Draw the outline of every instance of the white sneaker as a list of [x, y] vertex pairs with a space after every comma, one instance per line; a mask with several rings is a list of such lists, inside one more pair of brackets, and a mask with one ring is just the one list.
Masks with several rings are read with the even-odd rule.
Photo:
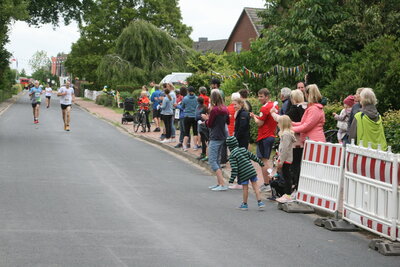
[[263, 192], [270, 192], [271, 190], [271, 189], [270, 185], [265, 186], [263, 183], [260, 187], [260, 191]]
[[163, 143], [169, 143], [172, 141], [169, 139], [165, 139], [159, 142]]

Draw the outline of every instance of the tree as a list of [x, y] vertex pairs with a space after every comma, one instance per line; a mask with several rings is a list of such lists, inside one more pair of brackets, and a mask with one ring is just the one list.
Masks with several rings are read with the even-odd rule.
[[80, 25], [81, 37], [73, 46], [70, 54], [67, 60], [66, 65], [69, 71], [80, 77], [84, 77], [89, 80], [96, 81], [96, 75], [95, 71], [100, 63], [100, 59], [107, 54], [113, 53], [115, 46], [115, 42], [122, 31], [132, 21], [140, 19], [151, 22], [156, 26], [166, 31], [172, 36], [179, 39], [184, 43], [191, 45], [191, 41], [189, 37], [191, 28], [181, 23], [181, 14], [176, 0], [126, 0], [122, 1], [112, 0], [98, 0], [93, 7], [82, 16], [83, 23]]
[[36, 72], [40, 70], [45, 70], [50, 68], [50, 66], [51, 62], [45, 51], [36, 51], [29, 61], [29, 64], [34, 72]]
[[115, 53], [107, 55], [102, 59], [97, 72], [100, 81], [105, 84], [113, 86], [124, 84], [130, 84], [139, 85], [147, 83], [149, 80], [160, 79], [167, 73], [174, 71], [184, 71], [186, 67], [186, 59], [193, 53], [192, 50], [171, 36], [166, 32], [160, 29], [148, 22], [140, 20], [136, 20], [126, 27], [116, 41]]
[[289, 66], [298, 65], [306, 62], [309, 70], [309, 82], [317, 83], [322, 87], [330, 83], [336, 76], [337, 67], [348, 59], [353, 52], [362, 50], [366, 44], [385, 34], [399, 36], [400, 2], [396, 0], [344, 0], [340, 1], [332, 0], [276, 0], [268, 2], [266, 10], [262, 12], [263, 22], [266, 26], [262, 37], [252, 47], [258, 58], [267, 65], [273, 65], [277, 64]]
[[348, 95], [353, 94], [356, 89], [360, 87], [369, 87], [373, 88], [378, 99], [378, 109], [382, 114], [389, 109], [400, 109], [400, 102], [397, 91], [400, 86], [400, 41], [392, 36], [383, 36], [367, 44], [363, 50], [354, 53], [348, 61], [343, 63], [339, 66], [337, 78], [326, 88], [325, 92], [327, 96], [334, 100], [342, 99]]

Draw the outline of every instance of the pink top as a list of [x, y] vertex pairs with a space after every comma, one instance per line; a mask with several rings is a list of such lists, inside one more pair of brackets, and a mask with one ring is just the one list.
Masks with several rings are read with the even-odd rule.
[[303, 144], [307, 136], [310, 140], [317, 141], [326, 142], [324, 131], [323, 127], [325, 122], [325, 115], [323, 109], [323, 105], [318, 103], [312, 103], [314, 104], [309, 104], [300, 122], [292, 122], [293, 128], [294, 133], [300, 133], [300, 139]]

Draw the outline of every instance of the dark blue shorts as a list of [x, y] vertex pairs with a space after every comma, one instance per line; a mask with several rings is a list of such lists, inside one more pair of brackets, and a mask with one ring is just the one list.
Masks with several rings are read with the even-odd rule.
[[242, 185], [248, 185], [250, 180], [250, 182], [257, 182], [258, 178], [256, 176], [254, 177], [253, 177], [248, 180], [244, 181], [241, 183], [239, 184]]
[[274, 137], [269, 137], [262, 139], [257, 142], [257, 157], [262, 158], [269, 159], [275, 139]]

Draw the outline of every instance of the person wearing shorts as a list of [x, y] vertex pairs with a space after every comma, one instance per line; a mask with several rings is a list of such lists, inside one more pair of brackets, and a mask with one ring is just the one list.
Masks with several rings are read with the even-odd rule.
[[50, 106], [50, 101], [52, 94], [52, 88], [48, 85], [50, 84], [47, 84], [45, 89], [45, 93], [47, 108], [51, 107]]
[[35, 81], [34, 84], [34, 86], [30, 88], [29, 93], [30, 98], [31, 96], [31, 102], [33, 110], [34, 123], [37, 124], [39, 123], [39, 115], [41, 100], [42, 89], [39, 85], [39, 81]]
[[[260, 109], [260, 112], [258, 116], [253, 113], [251, 115], [258, 127], [257, 146], [257, 156], [263, 161], [264, 165], [262, 168], [262, 172], [264, 180], [264, 183], [261, 188], [262, 191], [270, 191], [271, 189], [269, 183], [271, 178], [268, 171], [271, 167], [269, 160], [272, 149], [275, 139], [275, 134], [277, 126], [277, 122], [273, 118], [270, 111], [274, 106], [274, 102], [270, 101], [270, 93], [268, 89], [264, 88], [258, 91], [258, 98], [262, 106]], [[277, 105], [275, 108], [278, 109]]]
[[71, 118], [70, 114], [72, 102], [76, 101], [75, 100], [74, 90], [71, 86], [69, 81], [67, 81], [65, 85], [59, 89], [57, 95], [60, 96], [60, 101], [62, 112], [62, 116], [64, 124], [64, 130], [66, 131], [70, 131], [70, 118]]
[[155, 89], [153, 93], [152, 92], [151, 97], [150, 99], [152, 103], [153, 115], [153, 119], [156, 127], [154, 130], [154, 132], [160, 132], [160, 125], [161, 111], [160, 107], [161, 101], [160, 95], [161, 96], [160, 86], [159, 85], [155, 85]]
[[239, 147], [239, 143], [236, 137], [230, 136], [226, 139], [226, 143], [231, 153], [229, 157], [229, 161], [231, 166], [231, 176], [229, 182], [231, 185], [234, 181], [236, 177], [239, 185], [242, 185], [243, 191], [243, 201], [239, 209], [244, 210], [248, 210], [248, 189], [249, 181], [251, 182], [254, 192], [255, 192], [258, 206], [259, 209], [264, 209], [265, 205], [261, 200], [261, 197], [259, 189], [257, 185], [257, 174], [255, 169], [251, 161], [257, 162], [262, 168], [265, 164], [256, 156], [245, 148], [243, 147]]

